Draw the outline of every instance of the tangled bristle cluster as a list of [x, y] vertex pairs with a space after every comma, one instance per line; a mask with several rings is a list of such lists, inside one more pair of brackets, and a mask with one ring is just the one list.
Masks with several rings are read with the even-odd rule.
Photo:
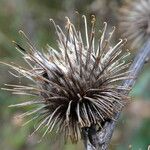
[[[58, 132], [64, 132], [66, 138], [70, 137], [72, 142], [77, 142], [81, 137], [82, 128], [91, 126], [95, 124], [101, 128], [105, 122], [113, 119], [116, 112], [123, 108], [127, 101], [127, 97], [121, 91], [130, 90], [123, 86], [120, 85], [120, 81], [127, 79], [129, 73], [128, 68], [130, 64], [125, 62], [125, 57], [129, 55], [129, 52], [123, 53], [122, 47], [126, 41], [121, 39], [115, 46], [111, 47], [110, 41], [115, 30], [115, 28], [109, 33], [109, 37], [106, 40], [106, 33], [107, 23], [104, 23], [103, 31], [96, 33], [101, 35], [99, 39], [95, 39], [96, 35], [95, 26], [96, 20], [94, 15], [91, 22], [91, 31], [88, 33], [86, 17], [84, 15], [83, 17], [85, 29], [85, 34], [83, 35], [79, 30], [78, 32], [67, 16], [66, 35], [62, 30], [51, 18], [51, 21], [55, 27], [58, 38], [58, 51], [49, 46], [48, 52], [47, 54], [39, 52], [27, 38], [27, 43], [29, 46], [29, 50], [26, 50], [16, 43], [15, 42], [17, 49], [23, 53], [25, 61], [30, 65], [30, 69], [9, 65], [20, 74], [34, 82], [35, 86], [11, 85], [6, 86], [13, 86], [12, 91], [17, 94], [24, 94], [35, 95], [37, 99], [18, 104], [12, 105], [10, 106], [17, 106], [38, 105], [36, 109], [28, 111], [21, 115], [21, 117], [30, 116], [31, 114], [32, 118], [26, 124], [36, 119], [40, 120], [39, 124], [34, 132], [42, 128], [46, 128], [43, 137], [54, 129]], [[85, 43], [82, 37], [85, 36]]]
[[150, 4], [150, 0], [136, 0], [128, 2], [127, 1], [126, 5], [121, 8], [120, 13], [121, 11], [120, 18], [120, 25], [125, 36], [129, 39], [133, 40], [132, 45], [134, 47], [138, 47], [144, 44], [150, 37], [150, 7], [149, 9]]

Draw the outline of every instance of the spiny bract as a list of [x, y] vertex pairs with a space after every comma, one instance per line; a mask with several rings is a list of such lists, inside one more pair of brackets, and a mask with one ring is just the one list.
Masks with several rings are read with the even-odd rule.
[[132, 45], [134, 47], [138, 47], [144, 44], [150, 37], [150, 0], [134, 0], [126, 3], [120, 10], [121, 11], [120, 18], [120, 25], [125, 36], [129, 39], [133, 40]]
[[[91, 31], [88, 33], [86, 17], [84, 15], [83, 17], [85, 29], [85, 34], [81, 36], [81, 32], [76, 30], [75, 26], [70, 21], [67, 16], [66, 35], [62, 30], [51, 18], [51, 21], [55, 27], [58, 38], [58, 51], [49, 46], [49, 50], [47, 54], [39, 52], [30, 42], [22, 31], [19, 31], [26, 37], [29, 50], [26, 50], [16, 43], [16, 48], [22, 53], [25, 60], [29, 65], [30, 69], [19, 67], [7, 64], [8, 65], [25, 77], [31, 80], [36, 86], [10, 85], [6, 85], [14, 88], [10, 89], [17, 94], [28, 94], [38, 96], [35, 100], [28, 101], [23, 103], [16, 104], [10, 106], [17, 106], [38, 105], [36, 109], [28, 111], [21, 115], [21, 117], [30, 116], [31, 114], [32, 118], [25, 124], [37, 119], [39, 120], [39, 124], [34, 132], [42, 128], [46, 128], [43, 137], [54, 129], [55, 131], [64, 133], [67, 140], [69, 136], [72, 142], [77, 142], [81, 137], [82, 128], [94, 125], [101, 127], [103, 126], [104, 122], [113, 119], [116, 112], [123, 108], [127, 101], [127, 98], [121, 91], [129, 90], [124, 86], [119, 86], [120, 82], [118, 82], [128, 78], [129, 71], [127, 71], [130, 64], [125, 62], [124, 58], [129, 55], [129, 52], [124, 53], [121, 49], [126, 41], [121, 39], [119, 41], [115, 46], [111, 47], [110, 45], [110, 41], [115, 28], [113, 28], [106, 41], [106, 31], [107, 25], [105, 22], [102, 32], [96, 33], [101, 35], [99, 39], [95, 39], [96, 35], [95, 26], [96, 20], [94, 15], [91, 22]], [[82, 36], [85, 36], [85, 42], [83, 42]]]

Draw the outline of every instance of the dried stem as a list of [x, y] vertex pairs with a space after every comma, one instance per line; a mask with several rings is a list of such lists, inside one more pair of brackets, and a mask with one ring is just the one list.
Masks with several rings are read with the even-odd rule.
[[[84, 129], [83, 133], [86, 141], [85, 142], [84, 141], [86, 150], [107, 150], [112, 137], [112, 135], [114, 131], [117, 121], [121, 113], [121, 111], [116, 114], [115, 119], [116, 121], [112, 120], [108, 122], [106, 122], [102, 130], [100, 131], [96, 131], [95, 127], [91, 127], [87, 129]], [[132, 73], [128, 75], [130, 76], [131, 75], [137, 77], [135, 78], [129, 79], [124, 81], [123, 84], [123, 86], [131, 87], [132, 88], [135, 82], [145, 63], [146, 62], [149, 60], [150, 56], [150, 41], [147, 41], [144, 45], [139, 51], [132, 64], [130, 68], [131, 72]], [[125, 94], [127, 95], [130, 93], [128, 92]]]

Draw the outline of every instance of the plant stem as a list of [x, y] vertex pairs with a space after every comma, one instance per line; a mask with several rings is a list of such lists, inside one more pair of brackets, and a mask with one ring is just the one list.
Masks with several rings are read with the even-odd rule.
[[[96, 131], [95, 127], [93, 127], [93, 126], [84, 131], [84, 134], [86, 134], [85, 143], [84, 141], [86, 150], [107, 150], [113, 134], [116, 124], [120, 116], [121, 112], [121, 111], [117, 113], [116, 114], [114, 120], [116, 121], [112, 120], [108, 122], [105, 122], [105, 123], [102, 130], [100, 131]], [[131, 73], [128, 75], [136, 78], [134, 78], [125, 80], [122, 84], [124, 85], [122, 86], [130, 87], [132, 88], [136, 81], [136, 80], [140, 73], [145, 63], [146, 62], [147, 62], [150, 57], [150, 41], [149, 39], [139, 51], [136, 56], [133, 62], [130, 67]], [[128, 92], [129, 93], [124, 93], [127, 95], [130, 93]]]

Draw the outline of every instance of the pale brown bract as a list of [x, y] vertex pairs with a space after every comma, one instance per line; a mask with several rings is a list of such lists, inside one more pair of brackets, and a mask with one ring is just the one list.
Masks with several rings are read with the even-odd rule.
[[132, 41], [131, 44], [132, 47], [137, 48], [142, 46], [150, 37], [150, 4], [150, 0], [134, 0], [132, 1], [128, 1], [121, 7], [120, 12], [120, 26], [124, 35], [124, 37], [126, 37], [130, 40]]
[[[29, 69], [7, 64], [9, 66], [19, 73], [33, 82], [35, 86], [13, 85], [7, 85], [9, 90], [16, 94], [30, 95], [34, 95], [37, 97], [33, 100], [9, 106], [12, 107], [19, 107], [31, 105], [37, 105], [37, 108], [24, 113], [19, 117], [24, 117], [31, 116], [31, 120], [27, 121], [25, 125], [34, 120], [39, 120], [39, 124], [33, 133], [44, 127], [45, 131], [42, 137], [54, 130], [59, 133], [61, 132], [65, 134], [66, 139], [70, 138], [72, 142], [76, 142], [81, 139], [82, 128], [90, 127], [92, 125], [96, 125], [101, 129], [106, 120], [108, 121], [114, 119], [114, 115], [124, 107], [128, 99], [121, 91], [130, 90], [125, 86], [121, 86], [119, 81], [122, 81], [128, 78], [129, 73], [128, 68], [131, 65], [125, 61], [130, 52], [126, 51], [123, 51], [122, 48], [126, 41], [121, 39], [119, 41], [116, 45], [112, 46], [110, 42], [115, 29], [114, 27], [109, 34], [109, 36], [106, 40], [106, 33], [107, 23], [105, 23], [99, 39], [95, 39], [95, 35], [101, 33], [94, 30], [96, 21], [94, 15], [91, 22], [91, 28], [90, 33], [87, 28], [88, 24], [85, 16], [83, 16], [85, 30], [84, 34], [76, 30], [75, 26], [71, 22], [68, 17], [66, 17], [67, 21], [66, 29], [67, 33], [65, 34], [59, 26], [51, 19], [50, 20], [54, 25], [58, 39], [58, 48], [57, 50], [49, 46], [48, 53], [46, 54], [38, 51], [22, 31], [19, 32], [27, 39], [28, 51], [15, 42], [16, 47], [23, 55], [23, 57], [29, 66]], [[82, 37], [85, 36], [85, 43]]]

